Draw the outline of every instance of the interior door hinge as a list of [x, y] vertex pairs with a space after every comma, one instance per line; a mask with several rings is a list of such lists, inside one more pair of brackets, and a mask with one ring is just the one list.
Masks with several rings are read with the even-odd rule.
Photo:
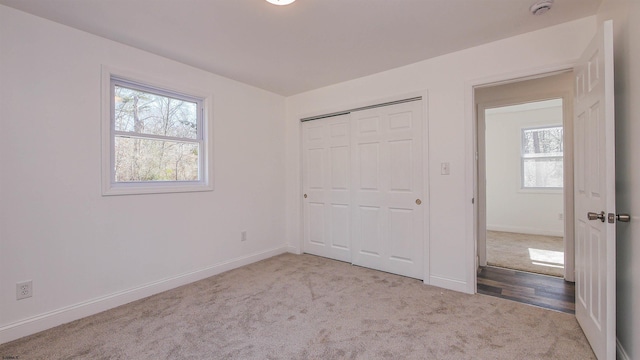
[[475, 202], [475, 198], [472, 198], [472, 199], [471, 203], [474, 204]]

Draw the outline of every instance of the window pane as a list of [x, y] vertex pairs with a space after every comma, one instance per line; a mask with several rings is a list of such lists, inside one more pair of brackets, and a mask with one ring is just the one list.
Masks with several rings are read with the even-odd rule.
[[165, 181], [199, 181], [198, 169], [199, 159], [198, 143], [165, 141], [152, 139], [145, 139], [122, 137], [116, 136], [115, 141], [115, 182]]
[[116, 131], [122, 131], [193, 139], [197, 139], [197, 103], [149, 93], [115, 85], [115, 111], [114, 118]]
[[563, 152], [563, 127], [550, 127], [552, 128], [528, 129], [523, 129], [523, 142], [522, 147], [523, 155], [535, 154], [554, 155], [561, 155]]
[[526, 188], [563, 188], [563, 158], [548, 158], [538, 159], [534, 158], [532, 159], [523, 159], [523, 186]]

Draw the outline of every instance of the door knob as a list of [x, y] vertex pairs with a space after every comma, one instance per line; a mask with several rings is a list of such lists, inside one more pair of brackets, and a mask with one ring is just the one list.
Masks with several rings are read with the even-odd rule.
[[599, 212], [601, 213], [588, 212], [587, 216], [589, 220], [599, 220], [603, 222], [605, 221], [605, 215], [604, 211]]
[[630, 222], [631, 219], [629, 214], [617, 214], [616, 217], [617, 221], [620, 222]]
[[306, 198], [307, 198], [307, 194], [304, 194], [303, 197]]
[[616, 221], [617, 220], [619, 222], [630, 222], [630, 215], [628, 214], [620, 214], [608, 213], [608, 223], [614, 224]]
[[417, 205], [420, 205], [422, 203], [420, 199], [416, 199], [416, 201], [415, 201]]

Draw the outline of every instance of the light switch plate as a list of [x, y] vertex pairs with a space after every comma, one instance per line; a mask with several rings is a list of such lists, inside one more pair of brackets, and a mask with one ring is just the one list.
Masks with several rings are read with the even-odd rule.
[[445, 162], [441, 163], [441, 175], [450, 175], [450, 163], [448, 162]]

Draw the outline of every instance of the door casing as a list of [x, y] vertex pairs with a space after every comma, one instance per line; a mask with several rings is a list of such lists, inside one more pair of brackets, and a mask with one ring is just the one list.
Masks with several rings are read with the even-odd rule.
[[484, 109], [558, 98], [563, 99], [563, 119], [565, 150], [564, 155], [564, 186], [563, 191], [564, 213], [564, 232], [565, 280], [574, 281], [574, 230], [573, 221], [574, 217], [573, 206], [573, 87], [572, 72], [568, 70], [564, 72], [549, 74], [543, 77], [538, 76], [533, 79], [521, 79], [506, 84], [476, 87], [475, 98], [476, 107], [477, 151], [478, 155], [477, 174], [478, 211], [477, 230], [478, 266], [486, 266], [486, 191], [485, 174], [484, 113]]
[[542, 77], [573, 70], [575, 64], [571, 62], [566, 62], [528, 69], [516, 72], [499, 74], [470, 80], [465, 83], [465, 151], [466, 155], [465, 164], [466, 173], [465, 182], [465, 194], [468, 202], [464, 214], [466, 226], [465, 269], [466, 275], [464, 291], [470, 294], [477, 293], [477, 287], [478, 251], [477, 246], [478, 236], [478, 169], [476, 160], [478, 147], [475, 90], [478, 87], [505, 84]]

